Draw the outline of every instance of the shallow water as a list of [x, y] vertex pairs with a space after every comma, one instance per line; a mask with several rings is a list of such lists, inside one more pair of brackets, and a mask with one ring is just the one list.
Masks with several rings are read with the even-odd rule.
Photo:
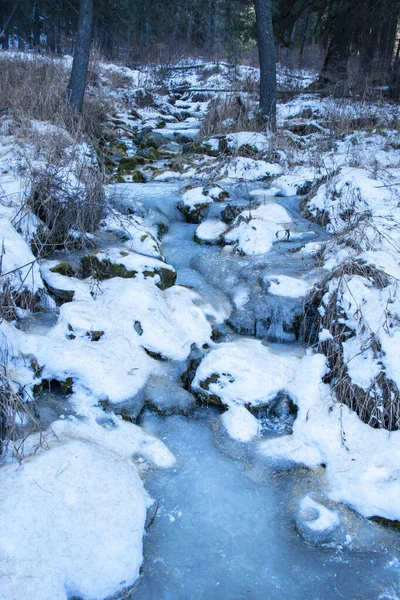
[[144, 539], [144, 562], [142, 576], [128, 598], [142, 600], [234, 600], [249, 598], [254, 600], [303, 599], [360, 599], [385, 598], [384, 592], [399, 593], [400, 563], [394, 561], [394, 540], [389, 535], [387, 548], [377, 552], [353, 552], [344, 548], [314, 547], [304, 542], [295, 531], [292, 510], [294, 491], [293, 482], [299, 476], [281, 477], [272, 475], [264, 477], [262, 483], [255, 481], [248, 463], [225, 456], [214, 445], [211, 423], [218, 413], [212, 408], [199, 410], [194, 418], [147, 416], [141, 425], [160, 437], [175, 454], [178, 462], [171, 470], [152, 472], [145, 482], [146, 487], [159, 504], [156, 516]]

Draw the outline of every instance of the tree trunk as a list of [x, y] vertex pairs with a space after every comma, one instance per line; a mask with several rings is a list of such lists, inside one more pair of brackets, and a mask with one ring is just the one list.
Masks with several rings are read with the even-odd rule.
[[319, 85], [323, 87], [330, 85], [344, 84], [347, 80], [347, 66], [349, 57], [350, 49], [352, 26], [351, 10], [347, 10], [337, 15], [335, 20], [333, 33], [319, 78]]
[[272, 20], [272, 0], [254, 0], [256, 16], [258, 50], [260, 66], [260, 111], [262, 119], [266, 122], [268, 127], [274, 131], [276, 128], [276, 53], [273, 33]]
[[82, 110], [83, 102], [85, 91], [88, 66], [90, 53], [91, 37], [93, 18], [93, 10], [94, 0], [80, 0], [78, 24], [78, 29], [74, 52], [72, 69], [70, 78], [67, 89], [67, 97], [70, 105], [80, 113]]

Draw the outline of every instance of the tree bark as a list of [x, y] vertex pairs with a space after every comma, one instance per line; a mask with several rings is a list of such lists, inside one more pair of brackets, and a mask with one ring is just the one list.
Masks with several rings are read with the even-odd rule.
[[93, 10], [94, 0], [80, 0], [78, 24], [78, 29], [73, 58], [73, 62], [71, 74], [67, 89], [67, 97], [69, 104], [79, 112], [82, 111], [83, 102], [85, 91], [90, 52], [91, 38], [93, 19]]
[[351, 11], [349, 10], [339, 13], [335, 20], [333, 33], [319, 78], [319, 85], [323, 87], [330, 85], [344, 84], [347, 80], [347, 68], [350, 50], [352, 27]]
[[272, 0], [254, 0], [256, 16], [257, 35], [257, 39], [260, 67], [260, 110], [261, 116], [271, 130], [275, 131], [276, 127], [276, 54], [273, 31], [272, 20]]

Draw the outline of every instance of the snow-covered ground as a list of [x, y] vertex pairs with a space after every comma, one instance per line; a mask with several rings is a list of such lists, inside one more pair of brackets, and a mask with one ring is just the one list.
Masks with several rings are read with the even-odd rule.
[[[59, 127], [38, 121], [22, 124], [3, 118], [0, 131], [0, 230], [3, 303], [10, 303], [0, 323], [0, 353], [10, 388], [29, 407], [35, 394], [49, 386], [65, 394], [51, 428], [25, 438], [28, 422], [16, 422], [21, 437], [9, 445], [0, 474], [0, 555], [1, 591], [7, 600], [26, 596], [50, 600], [77, 597], [100, 600], [131, 586], [139, 576], [146, 512], [152, 502], [143, 484], [152, 469], [167, 469], [161, 477], [169, 478], [176, 458], [139, 418], [145, 406], [160, 412], [189, 414], [197, 401], [219, 405], [221, 412], [214, 424], [220, 447], [261, 467], [284, 470], [302, 466], [318, 474], [318, 495], [305, 488], [293, 521], [307, 542], [351, 545], [342, 522], [343, 503], [364, 516], [400, 520], [400, 413], [392, 407], [399, 403], [400, 302], [398, 297], [399, 263], [400, 138], [395, 128], [396, 106], [387, 104], [348, 103], [304, 92], [278, 108], [278, 135], [239, 130], [198, 138], [216, 88], [249, 86], [245, 94], [249, 110], [255, 110], [249, 82], [258, 82], [257, 69], [188, 61], [166, 72], [98, 63], [100, 86], [109, 91], [116, 108], [108, 123], [116, 138], [109, 146], [107, 204], [97, 232], [88, 232], [92, 246], [37, 259], [32, 242], [43, 224], [28, 206], [31, 170], [45, 168], [49, 160], [45, 139], [62, 138], [62, 159], [57, 176], [65, 179], [64, 193], [86, 196], [85, 175], [97, 166], [95, 152], [83, 141], [76, 147], [70, 135]], [[281, 70], [278, 79], [282, 87], [307, 88], [313, 74]], [[361, 396], [368, 407], [371, 422], [363, 422], [354, 410]], [[43, 326], [34, 310], [54, 311], [54, 324]], [[309, 349], [303, 344], [269, 344], [270, 339], [280, 342], [309, 341]], [[343, 390], [355, 396], [352, 407]]]

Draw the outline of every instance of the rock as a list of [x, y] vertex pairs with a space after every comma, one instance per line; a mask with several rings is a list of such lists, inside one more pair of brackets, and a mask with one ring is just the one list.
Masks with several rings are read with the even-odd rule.
[[222, 237], [227, 228], [226, 224], [218, 220], [211, 219], [204, 221], [198, 226], [194, 235], [194, 240], [196, 243], [208, 245], [218, 244], [222, 243]]
[[63, 261], [62, 261], [49, 270], [53, 273], [55, 273], [69, 277], [75, 277], [76, 274], [74, 269], [70, 263]]
[[194, 187], [196, 188], [187, 189], [184, 193], [181, 200], [178, 204], [178, 209], [182, 212], [185, 217], [185, 220], [190, 223], [199, 224], [205, 217], [207, 213], [209, 204], [212, 204], [212, 198], [208, 197], [208, 192], [201, 187]]
[[337, 512], [327, 508], [322, 504], [315, 501], [308, 495], [301, 500], [296, 517], [296, 526], [298, 531], [309, 543], [316, 544], [320, 544], [332, 542], [340, 525], [340, 519]]
[[150, 409], [166, 415], [177, 414], [187, 415], [193, 411], [196, 405], [194, 396], [174, 382], [163, 376], [152, 376], [146, 386], [144, 392], [144, 399]]
[[230, 197], [230, 196], [229, 192], [220, 186], [216, 185], [211, 188], [208, 191], [209, 196], [216, 202], [222, 202], [228, 198]]
[[58, 305], [62, 304], [66, 302], [70, 302], [73, 300], [75, 292], [71, 290], [58, 289], [51, 285], [45, 282], [46, 287], [50, 295], [54, 297]]
[[80, 269], [83, 277], [92, 277], [98, 280], [106, 280], [114, 277], [131, 278], [135, 277], [137, 275], [137, 271], [129, 270], [123, 265], [112, 262], [108, 258], [100, 260], [96, 255], [88, 255], [81, 258]]

